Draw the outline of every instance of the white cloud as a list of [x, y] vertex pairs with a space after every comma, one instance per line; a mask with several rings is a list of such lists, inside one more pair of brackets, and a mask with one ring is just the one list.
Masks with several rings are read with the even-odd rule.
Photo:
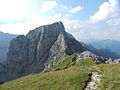
[[65, 24], [66, 30], [70, 31], [73, 30], [71, 31], [76, 31], [77, 29], [77, 31], [81, 29], [86, 25], [83, 24], [85, 23], [78, 20], [74, 20], [66, 19], [67, 20], [63, 20], [64, 24]]
[[90, 27], [90, 25], [88, 30], [88, 28], [84, 29], [77, 29], [77, 31], [71, 31], [73, 32], [68, 31], [72, 34], [73, 34], [73, 35], [76, 39], [80, 41], [93, 40], [103, 40], [108, 39], [115, 40], [119, 40], [120, 36], [118, 28], [112, 28], [110, 27], [105, 30], [99, 30], [101, 29], [96, 30], [94, 27]]
[[114, 26], [119, 26], [120, 24], [120, 18], [116, 18], [118, 19], [111, 19], [106, 22], [108, 24]]
[[46, 1], [42, 3], [41, 6], [41, 10], [45, 12], [46, 12], [50, 11], [58, 5], [56, 1]]
[[30, 31], [28, 30], [33, 30], [33, 29], [42, 25], [45, 25], [50, 23], [51, 22], [47, 20], [47, 18], [41, 16], [37, 17], [39, 16], [32, 16], [31, 19], [32, 17], [31, 21], [23, 23], [19, 22], [20, 23], [10, 24], [6, 24], [0, 25], [0, 31], [7, 32], [13, 34], [26, 34]]
[[[81, 11], [83, 8], [81, 10], [80, 6], [74, 7], [74, 8], [63, 6], [58, 6], [57, 9], [59, 8], [62, 10], [56, 11], [59, 13], [53, 12], [55, 13], [47, 12], [53, 10], [58, 4], [57, 3], [55, 0], [43, 0], [44, 2], [42, 3], [43, 7], [41, 9], [42, 10], [45, 12], [50, 13], [48, 17], [48, 15], [44, 15], [44, 13], [41, 14], [40, 7], [39, 4], [35, 7], [36, 9], [31, 8], [35, 11], [30, 10], [29, 12], [29, 8], [27, 5], [29, 0], [0, 0], [0, 31], [12, 33], [10, 34], [25, 34], [30, 30], [32, 30], [37, 27], [43, 25], [48, 24], [62, 20], [61, 21], [64, 23], [66, 30], [67, 31], [75, 36], [78, 40], [93, 39], [104, 39], [111, 38], [119, 39], [120, 35], [118, 29], [120, 29], [120, 28], [112, 28], [109, 26], [107, 30], [101, 30], [102, 28], [94, 26], [94, 24], [90, 24], [89, 21], [72, 20], [71, 17], [74, 14]], [[118, 5], [113, 2], [117, 0], [111, 0], [108, 2], [110, 3], [106, 2], [107, 4], [103, 5], [97, 13], [99, 13], [94, 15], [94, 18], [91, 19], [94, 20], [100, 21], [104, 20], [100, 18], [108, 19], [106, 24], [107, 23], [110, 25], [120, 25], [120, 19], [114, 19], [110, 18], [109, 20], [108, 17], [109, 15], [109, 17], [113, 17], [117, 15], [118, 9]], [[12, 23], [11, 25], [10, 21], [17, 21], [19, 22]], [[28, 20], [24, 22], [20, 22], [18, 21], [23, 21], [26, 20]], [[3, 25], [2, 20], [3, 22], [7, 22], [7, 24], [5, 23]], [[103, 10], [103, 7], [105, 7], [103, 12], [100, 10]], [[45, 4], [46, 2], [50, 2], [46, 4]], [[99, 18], [96, 17], [100, 16], [99, 17]], [[93, 21], [95, 22], [97, 21]], [[102, 34], [102, 38], [101, 36]], [[53, 3], [50, 3], [51, 2]], [[100, 14], [101, 13], [103, 14]]]
[[38, 15], [36, 15], [34, 14], [29, 16], [30, 21], [22, 23], [20, 22], [13, 24], [8, 24], [10, 23], [6, 24], [1, 24], [0, 27], [0, 31], [12, 33], [10, 34], [26, 34], [30, 31], [28, 30], [33, 30], [33, 29], [42, 25], [44, 25], [59, 21], [60, 20], [62, 15], [60, 14], [62, 13], [57, 13], [59, 14], [55, 14], [51, 16], [47, 17], [42, 16]]
[[[91, 24], [87, 21], [74, 20], [68, 19], [63, 19], [62, 21], [64, 24], [67, 32], [71, 33], [77, 40], [80, 40], [91, 39], [92, 37], [97, 38], [95, 37], [90, 35], [92, 31], [93, 33], [97, 28], [98, 30], [98, 27]], [[99, 35], [99, 32], [98, 33]]]
[[119, 15], [119, 0], [110, 0], [107, 2], [105, 2], [100, 6], [98, 11], [92, 16], [90, 18], [91, 23], [95, 23], [105, 20], [109, 19], [113, 17], [115, 17]]
[[[120, 36], [119, 32], [120, 28], [120, 27], [111, 27], [113, 26], [109, 27], [111, 26], [107, 27], [104, 27], [104, 29], [98, 25], [96, 25], [92, 24], [87, 21], [74, 20], [68, 19], [64, 19], [66, 20], [62, 20], [65, 26], [67, 32], [71, 33], [77, 40], [82, 41], [88, 40], [92, 40], [96, 39], [97, 40], [112, 39], [119, 40]], [[101, 30], [102, 29], [104, 30]]]
[[0, 0], [0, 20], [6, 20], [6, 21], [8, 20], [12, 20], [13, 19], [17, 21], [18, 20], [24, 20], [25, 16], [26, 18], [28, 14], [27, 3], [26, 5], [26, 0]]
[[[27, 2], [30, 0], [0, 0], [0, 31], [7, 32], [13, 34], [26, 34], [28, 31], [33, 29], [39, 26], [43, 25], [48, 24], [55, 20], [59, 17], [60, 17], [60, 14], [56, 15], [54, 15], [48, 19], [48, 17], [46, 17], [43, 15], [38, 14], [37, 12], [35, 13], [34, 13], [28, 9], [31, 9], [28, 7], [30, 3], [31, 2]], [[50, 11], [50, 9], [55, 2], [53, 1], [52, 1], [48, 3], [50, 7], [48, 7], [49, 9]]]
[[70, 13], [72, 14], [80, 12], [83, 8], [84, 7], [78, 6], [75, 7], [70, 9], [69, 12]]
[[8, 32], [12, 34], [25, 34], [29, 31], [27, 30], [31, 30], [27, 27], [29, 26], [26, 24], [16, 23], [18, 24], [10, 25], [0, 25], [0, 30], [4, 32], [8, 33]]

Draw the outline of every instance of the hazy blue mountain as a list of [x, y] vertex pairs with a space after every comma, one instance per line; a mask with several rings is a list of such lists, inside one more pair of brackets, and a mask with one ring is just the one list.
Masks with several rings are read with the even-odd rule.
[[[117, 41], [117, 40], [110, 40], [110, 39], [107, 39], [107, 40], [93, 41], [93, 42], [86, 42], [86, 44], [88, 44], [89, 46], [92, 46], [97, 49], [97, 52], [100, 52], [103, 56], [106, 55], [106, 56], [111, 56], [112, 58], [120, 58], [120, 41]], [[103, 54], [105, 54], [103, 55]]]
[[3, 62], [5, 60], [8, 48], [11, 40], [17, 36], [15, 35], [6, 33], [0, 32], [0, 62]]

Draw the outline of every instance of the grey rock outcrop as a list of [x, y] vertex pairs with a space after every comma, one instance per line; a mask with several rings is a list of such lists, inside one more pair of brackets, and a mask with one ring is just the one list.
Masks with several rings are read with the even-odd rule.
[[109, 60], [107, 59], [109, 58], [106, 58], [98, 56], [95, 54], [89, 51], [85, 51], [83, 52], [78, 54], [78, 56], [76, 60], [76, 62], [78, 62], [82, 60], [89, 59], [93, 59], [97, 64], [106, 63], [105, 61]]
[[99, 56], [90, 51], [83, 51], [82, 53], [78, 53], [77, 56], [76, 60], [74, 61], [79, 62], [82, 60], [91, 59], [97, 63], [98, 64], [119, 64], [120, 63], [120, 59], [115, 59], [107, 58], [100, 56]]
[[120, 59], [116, 59], [112, 60], [110, 57], [106, 62], [106, 64], [119, 64], [120, 63]]
[[2, 80], [1, 78], [4, 78], [1, 76], [4, 76], [4, 73], [1, 73], [0, 78], [0, 81], [4, 82], [7, 81], [15, 79], [28, 74], [32, 73], [41, 72], [53, 66], [58, 62], [59, 62], [60, 58], [65, 56], [66, 54], [69, 55], [73, 54], [74, 53], [80, 53], [86, 50], [86, 46], [85, 48], [81, 43], [77, 41], [69, 34], [65, 32], [65, 29], [62, 23], [63, 22], [58, 22], [48, 25], [41, 26], [29, 32], [26, 36], [22, 35], [19, 36], [12, 40], [10, 44], [8, 53], [7, 54], [7, 58], [5, 62], [4, 63], [5, 68], [7, 71], [7, 80]]
[[116, 59], [112, 61], [114, 62], [112, 63], [116, 63], [116, 64], [120, 63], [120, 59]]

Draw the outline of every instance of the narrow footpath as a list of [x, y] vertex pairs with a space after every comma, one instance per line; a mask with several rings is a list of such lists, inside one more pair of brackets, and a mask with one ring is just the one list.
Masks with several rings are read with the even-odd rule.
[[86, 83], [86, 85], [84, 89], [82, 90], [98, 90], [98, 86], [99, 86], [102, 75], [97, 72], [93, 72], [89, 75], [89, 79]]

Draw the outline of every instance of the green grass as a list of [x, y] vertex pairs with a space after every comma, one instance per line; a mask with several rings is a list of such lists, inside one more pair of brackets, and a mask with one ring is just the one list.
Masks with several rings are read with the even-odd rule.
[[62, 61], [57, 65], [52, 68], [54, 70], [58, 70], [67, 68], [75, 64], [75, 62], [73, 62], [74, 58], [76, 58], [77, 54], [73, 54], [73, 55], [68, 56], [70, 55], [66, 55], [63, 59], [59, 60]]
[[102, 77], [101, 83], [99, 88], [101, 89], [99, 90], [120, 90], [120, 64], [107, 64], [109, 65], [102, 64], [104, 65], [99, 65], [98, 67], [101, 72], [103, 76]]
[[[94, 62], [92, 61], [87, 60], [83, 62], [82, 61], [80, 65], [77, 64], [77, 65], [72, 66], [67, 69], [60, 70], [56, 71], [52, 71], [44, 73], [36, 74], [29, 75], [13, 81], [8, 82], [0, 86], [0, 90], [82, 90], [83, 86], [84, 86], [85, 82], [88, 78], [88, 74], [91, 72]], [[85, 64], [86, 61], [86, 66]], [[84, 65], [81, 64], [83, 63]]]
[[[111, 64], [107, 65], [103, 64], [99, 65], [96, 65], [94, 61], [90, 60], [84, 60], [79, 63], [76, 63], [74, 66], [72, 61], [74, 56], [74, 55], [72, 56], [66, 56], [63, 62], [56, 66], [55, 69], [59, 68], [60, 70], [55, 71], [51, 71], [37, 74], [33, 74], [20, 78], [16, 80], [11, 81], [4, 84], [0, 85], [0, 90], [82, 90], [85, 84], [85, 81], [90, 77], [87, 75], [94, 71], [98, 71], [99, 72], [103, 75], [100, 83], [99, 90], [120, 90], [120, 64]], [[68, 68], [65, 68], [66, 67]]]

